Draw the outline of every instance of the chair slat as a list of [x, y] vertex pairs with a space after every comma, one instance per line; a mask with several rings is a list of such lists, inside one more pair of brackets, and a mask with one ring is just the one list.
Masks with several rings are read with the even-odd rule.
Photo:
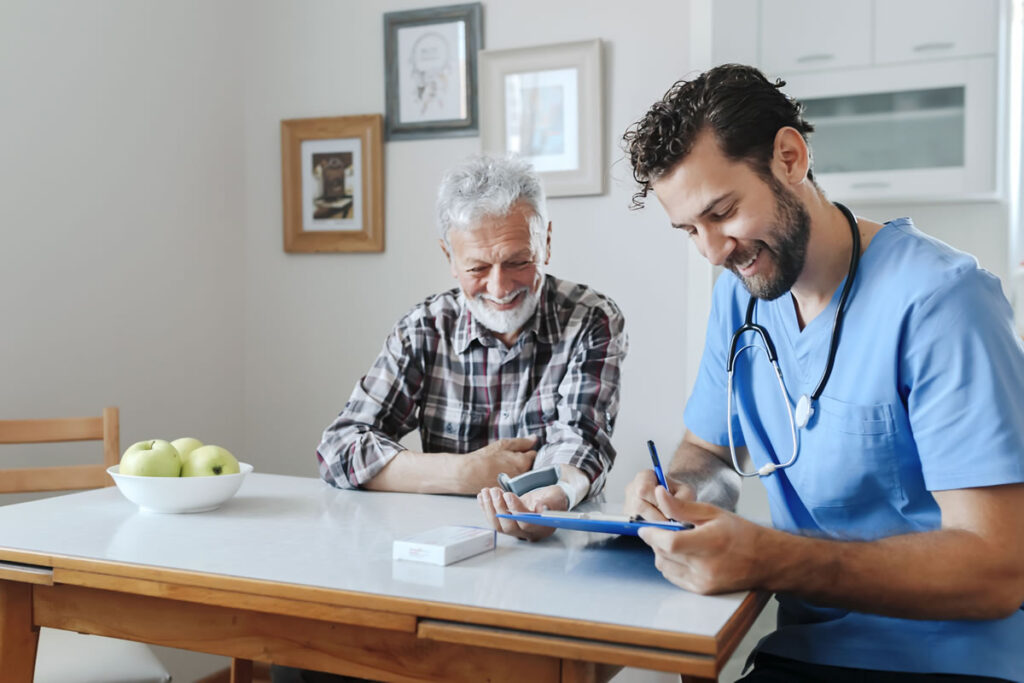
[[34, 492], [91, 489], [113, 485], [113, 481], [107, 473], [105, 465], [79, 465], [77, 466], [45, 467], [4, 470], [0, 471], [0, 493]]
[[104, 421], [102, 417], [80, 418], [9, 420], [0, 420], [0, 444], [31, 443], [49, 443], [94, 440], [104, 440]]

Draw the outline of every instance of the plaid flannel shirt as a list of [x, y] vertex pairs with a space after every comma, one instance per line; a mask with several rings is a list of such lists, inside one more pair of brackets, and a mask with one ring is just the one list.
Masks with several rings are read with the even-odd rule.
[[615, 302], [587, 287], [546, 276], [537, 311], [509, 349], [473, 318], [458, 287], [430, 297], [398, 321], [369, 372], [356, 385], [342, 413], [326, 428], [317, 451], [321, 478], [338, 488], [357, 488], [369, 481], [404, 447], [397, 440], [419, 427], [423, 452], [470, 453], [500, 438], [539, 436], [535, 468], [565, 463], [580, 468], [591, 481], [590, 494], [599, 493], [616, 454], [610, 440], [618, 408], [620, 367], [628, 348], [623, 317]]

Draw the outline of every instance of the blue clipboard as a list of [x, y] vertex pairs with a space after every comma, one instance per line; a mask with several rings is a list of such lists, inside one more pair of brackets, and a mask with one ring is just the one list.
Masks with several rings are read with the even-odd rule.
[[614, 515], [598, 512], [567, 512], [548, 511], [541, 513], [496, 514], [500, 518], [510, 519], [531, 524], [574, 530], [621, 535], [638, 536], [639, 528], [650, 527], [679, 531], [693, 528], [692, 524], [671, 521], [663, 522], [648, 521], [623, 515]]

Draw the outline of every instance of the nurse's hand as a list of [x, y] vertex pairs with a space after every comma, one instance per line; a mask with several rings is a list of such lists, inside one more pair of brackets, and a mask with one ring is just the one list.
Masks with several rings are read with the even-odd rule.
[[521, 497], [497, 487], [486, 488], [480, 491], [477, 498], [484, 512], [488, 517], [493, 528], [500, 532], [525, 540], [535, 541], [551, 535], [555, 531], [554, 527], [535, 525], [496, 517], [497, 514], [519, 513], [530, 512], [539, 513], [545, 510], [566, 510], [568, 505], [566, 494], [558, 485], [533, 489]]
[[710, 504], [682, 501], [671, 495], [659, 485], [654, 492], [660, 516], [694, 524], [694, 529], [675, 531], [648, 527], [640, 529], [639, 536], [655, 551], [657, 568], [670, 582], [684, 589], [701, 594], [712, 594], [757, 588], [761, 583], [763, 566], [755, 549], [760, 546], [760, 536], [767, 530], [732, 513]]
[[[660, 485], [653, 470], [643, 470], [637, 474], [625, 490], [626, 497], [624, 508], [624, 513], [631, 516], [639, 516], [646, 520], [653, 521], [665, 521], [667, 518], [659, 508], [655, 496], [655, 488]], [[695, 491], [691, 486], [666, 478], [673, 496], [682, 501], [696, 501]]]

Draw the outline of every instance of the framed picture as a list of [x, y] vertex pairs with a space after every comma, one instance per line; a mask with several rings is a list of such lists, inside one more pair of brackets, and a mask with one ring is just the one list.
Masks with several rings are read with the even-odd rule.
[[386, 132], [389, 140], [450, 136], [472, 136], [478, 133], [477, 77], [477, 54], [481, 46], [482, 3], [473, 3], [384, 14], [386, 81]]
[[283, 120], [281, 126], [284, 250], [291, 253], [339, 252], [380, 252], [384, 250], [382, 123], [380, 114], [371, 115]]
[[481, 133], [483, 150], [488, 153], [516, 153], [532, 162], [542, 179], [548, 196], [564, 196], [602, 194], [604, 187], [603, 111], [601, 40], [596, 40], [503, 50], [483, 50], [480, 54], [481, 86]]

